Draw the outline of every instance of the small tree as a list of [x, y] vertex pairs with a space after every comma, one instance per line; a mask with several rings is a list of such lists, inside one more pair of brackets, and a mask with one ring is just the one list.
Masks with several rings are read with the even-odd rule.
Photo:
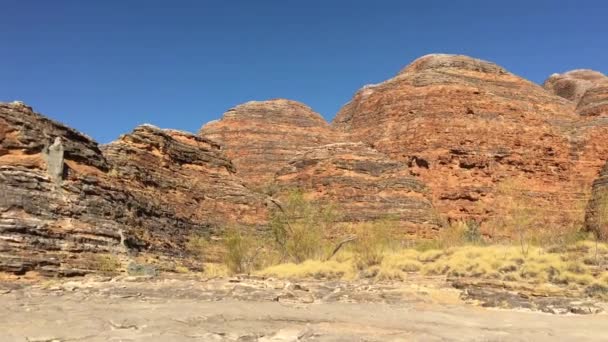
[[599, 242], [601, 240], [606, 241], [608, 238], [608, 188], [604, 189], [600, 189], [599, 194], [595, 200], [596, 202], [594, 207], [595, 213], [592, 214], [595, 215], [597, 226], [597, 230], [594, 234], [595, 238], [595, 261], [598, 266], [599, 264], [598, 256]]
[[260, 239], [250, 232], [244, 227], [227, 227], [223, 241], [225, 252], [224, 263], [231, 272], [236, 274], [243, 273], [249, 274], [253, 271], [262, 267], [265, 260], [261, 260], [264, 255], [265, 243]]
[[507, 215], [505, 222], [514, 232], [520, 244], [522, 254], [527, 256], [529, 249], [528, 235], [530, 230], [536, 222], [535, 212], [528, 195], [524, 193], [522, 183], [516, 180], [504, 181], [499, 188], [499, 193], [504, 196], [505, 201], [504, 205], [506, 209]]
[[327, 205], [320, 205], [306, 199], [301, 191], [291, 191], [284, 202], [273, 201], [276, 208], [271, 213], [270, 225], [274, 239], [283, 257], [297, 263], [303, 262], [308, 259], [320, 257], [324, 251], [324, 247], [323, 240], [326, 233], [335, 223], [337, 219], [337, 213], [333, 206]]
[[390, 238], [390, 230], [395, 224], [393, 220], [388, 219], [387, 219], [364, 223], [359, 225], [356, 230], [356, 235], [357, 239], [354, 244], [353, 249], [355, 256], [356, 266], [360, 269], [364, 269], [368, 267], [381, 264], [385, 254], [386, 250], [389, 246]]
[[595, 212], [594, 214], [596, 218], [597, 225], [597, 229], [596, 234], [597, 238], [604, 241], [608, 240], [608, 188], [604, 189], [600, 189], [599, 194], [596, 199], [595, 208], [594, 207]]

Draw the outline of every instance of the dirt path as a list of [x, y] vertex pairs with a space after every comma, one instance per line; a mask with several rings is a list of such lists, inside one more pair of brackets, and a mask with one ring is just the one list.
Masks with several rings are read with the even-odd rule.
[[[428, 287], [386, 285], [382, 287], [363, 284], [353, 285], [318, 283], [305, 284], [219, 281], [203, 283], [179, 280], [159, 282], [73, 282], [41, 287], [31, 286], [2, 290], [0, 297], [0, 341], [299, 341], [569, 341], [606, 341], [608, 337], [608, 315], [558, 315], [525, 311], [487, 309], [459, 302], [451, 290]], [[328, 293], [319, 290], [327, 287]]]

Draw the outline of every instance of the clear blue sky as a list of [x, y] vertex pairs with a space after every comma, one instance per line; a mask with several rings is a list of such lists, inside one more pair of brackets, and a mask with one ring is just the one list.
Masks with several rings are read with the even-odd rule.
[[205, 122], [218, 118], [230, 107], [248, 101], [282, 97], [302, 101], [330, 120], [362, 85], [386, 80], [415, 58], [433, 52], [459, 53], [493, 61], [520, 75], [539, 83], [552, 73], [578, 68], [590, 68], [608, 73], [608, 1], [488, 1], [386, 1], [276, 0], [122, 1], [0, 0], [0, 101], [22, 100], [48, 116], [83, 131], [102, 143], [109, 142], [139, 124], [148, 122], [162, 127], [196, 131]]

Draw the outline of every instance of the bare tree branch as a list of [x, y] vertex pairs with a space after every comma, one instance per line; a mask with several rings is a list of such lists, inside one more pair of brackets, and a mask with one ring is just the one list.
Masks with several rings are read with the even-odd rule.
[[350, 236], [346, 238], [338, 243], [334, 249], [332, 253], [326, 260], [326, 261], [329, 260], [336, 255], [338, 251], [346, 244], [353, 241], [357, 240], [357, 236]]

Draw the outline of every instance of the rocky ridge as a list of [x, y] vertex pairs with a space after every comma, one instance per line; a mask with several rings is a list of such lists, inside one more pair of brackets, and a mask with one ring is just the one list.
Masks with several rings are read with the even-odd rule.
[[364, 143], [337, 143], [311, 148], [299, 153], [282, 169], [278, 173], [276, 179], [277, 184], [284, 189], [301, 189], [309, 196], [336, 204], [343, 215], [340, 220], [344, 222], [369, 222], [389, 218], [400, 223], [402, 233], [413, 235], [431, 237], [440, 227], [440, 223], [429, 198], [428, 190], [423, 182], [410, 174], [408, 168], [400, 162], [392, 160]]
[[74, 256], [98, 253], [125, 253], [138, 250], [160, 255], [185, 256], [185, 243], [192, 234], [210, 234], [226, 225], [237, 224], [242, 227], [265, 227], [268, 216], [267, 197], [276, 188], [281, 194], [298, 187], [314, 200], [338, 203], [343, 213], [343, 222], [367, 222], [385, 217], [397, 218], [404, 233], [418, 237], [431, 237], [442, 227], [436, 213], [451, 220], [475, 220], [485, 226], [484, 234], [494, 236], [495, 219], [507, 216], [513, 190], [523, 196], [532, 209], [549, 213], [545, 227], [559, 226], [584, 212], [574, 207], [586, 203], [593, 180], [593, 198], [587, 207], [587, 229], [598, 231], [596, 212], [598, 194], [604, 187], [608, 154], [608, 118], [605, 114], [606, 75], [585, 69], [551, 76], [541, 88], [495, 64], [465, 56], [437, 54], [420, 57], [388, 81], [363, 87], [340, 111], [331, 125], [306, 105], [290, 100], [251, 101], [227, 111], [222, 119], [208, 123], [196, 134], [144, 125], [102, 147], [87, 136], [40, 115], [22, 103], [0, 104], [0, 203], [0, 271], [23, 273], [33, 269], [46, 274], [74, 275], [88, 272], [86, 260]]
[[236, 167], [238, 175], [254, 188], [262, 188], [273, 182], [274, 176], [296, 153], [307, 148], [338, 142], [343, 140], [320, 115], [302, 103], [283, 99], [277, 99], [268, 101], [253, 101], [235, 107], [227, 111], [221, 120], [213, 121], [203, 126], [198, 135], [220, 142], [227, 156], [232, 160]]
[[0, 188], [3, 195], [0, 199], [0, 271], [19, 273], [35, 270], [45, 274], [75, 275], [89, 272], [87, 253], [124, 253], [132, 249], [177, 256], [184, 254], [184, 242], [191, 233], [205, 232], [223, 222], [238, 221], [244, 224], [263, 221], [266, 214], [262, 199], [247, 190], [234, 176], [233, 165], [220, 153], [218, 145], [194, 135], [173, 131], [165, 131], [149, 126], [143, 126], [116, 142], [102, 148], [89, 138], [61, 124], [43, 117], [21, 103], [0, 104]]
[[239, 176], [252, 188], [262, 192], [272, 193], [277, 187], [281, 192], [274, 195], [279, 197], [294, 189], [303, 190], [309, 198], [323, 202], [330, 202], [339, 206], [343, 222], [367, 222], [387, 217], [396, 218], [409, 234], [430, 236], [439, 229], [439, 224], [424, 184], [409, 173], [408, 168], [400, 162], [392, 160], [366, 144], [349, 141], [349, 137], [332, 129], [324, 119], [308, 107], [298, 102], [279, 99], [267, 101], [249, 102], [228, 111], [221, 120], [209, 123], [200, 130], [199, 135], [218, 141], [227, 155], [233, 158]]
[[517, 76], [492, 63], [464, 56], [438, 54], [421, 57], [402, 70], [393, 78], [379, 84], [363, 87], [339, 112], [332, 124], [337, 129], [358, 139], [369, 142], [374, 148], [408, 165], [431, 188], [434, 202], [440, 212], [452, 220], [471, 219], [484, 223], [505, 215], [510, 199], [499, 191], [501, 184], [507, 184], [528, 199], [529, 205], [539, 210], [552, 210], [553, 224], [569, 219], [574, 201], [584, 201], [581, 190], [589, 187], [596, 173], [608, 156], [606, 148], [599, 145], [606, 128], [604, 123], [597, 121], [586, 121], [576, 114], [576, 105], [572, 101], [552, 94], [541, 87]]

